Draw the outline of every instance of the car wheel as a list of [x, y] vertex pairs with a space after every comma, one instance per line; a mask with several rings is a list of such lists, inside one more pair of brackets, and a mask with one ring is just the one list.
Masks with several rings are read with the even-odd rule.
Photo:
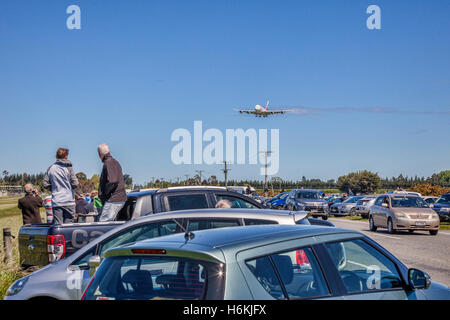
[[408, 230], [409, 233], [414, 233], [415, 230], [410, 230], [412, 229]]
[[356, 212], [354, 208], [353, 207], [350, 211], [350, 216], [356, 216]]
[[388, 230], [388, 233], [392, 234], [395, 233], [395, 230], [393, 226], [393, 222], [392, 222], [391, 218], [388, 218], [387, 226]]
[[369, 218], [369, 227], [370, 231], [371, 231], [375, 232], [377, 229], [377, 228], [374, 224], [373, 218], [371, 215]]
[[434, 236], [438, 234], [438, 230], [429, 230], [430, 235], [433, 235]]
[[316, 215], [312, 215], [313, 218], [318, 218], [318, 216]]
[[323, 215], [322, 218], [323, 220], [327, 220], [328, 219], [328, 215]]

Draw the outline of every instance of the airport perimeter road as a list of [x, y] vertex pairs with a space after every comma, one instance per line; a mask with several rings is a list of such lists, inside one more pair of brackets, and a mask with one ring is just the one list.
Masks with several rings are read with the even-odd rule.
[[436, 236], [431, 236], [428, 232], [420, 231], [416, 231], [412, 234], [405, 232], [398, 232], [392, 235], [388, 233], [386, 229], [378, 229], [376, 233], [369, 231], [368, 221], [357, 221], [338, 218], [330, 218], [329, 220], [337, 227], [360, 231], [376, 241], [399, 259], [408, 267], [420, 269], [430, 274], [432, 280], [442, 283], [450, 287], [450, 230], [440, 230]]

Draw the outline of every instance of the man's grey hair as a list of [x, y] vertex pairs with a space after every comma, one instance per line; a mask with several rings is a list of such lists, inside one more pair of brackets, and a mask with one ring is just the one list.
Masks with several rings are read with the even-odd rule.
[[231, 208], [232, 204], [231, 202], [225, 199], [221, 199], [223, 200], [218, 201], [215, 207], [216, 208]]
[[28, 194], [32, 193], [34, 189], [32, 184], [26, 184], [24, 187], [26, 193]]
[[104, 155], [105, 155], [111, 152], [110, 151], [110, 150], [108, 145], [106, 144], [101, 144], [98, 146], [98, 150], [99, 154]]

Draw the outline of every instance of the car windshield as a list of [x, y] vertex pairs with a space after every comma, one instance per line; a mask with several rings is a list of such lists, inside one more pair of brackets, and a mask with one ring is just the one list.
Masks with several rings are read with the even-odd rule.
[[445, 194], [447, 195], [442, 195], [436, 202], [436, 203], [443, 204], [450, 204], [450, 194]]
[[120, 256], [105, 259], [97, 271], [94, 278], [85, 295], [84, 300], [142, 300], [181, 299], [185, 300], [204, 299], [206, 292], [206, 286], [208, 282], [217, 285], [217, 277], [223, 278], [223, 273], [218, 272], [219, 265], [211, 262], [200, 262], [196, 260], [177, 257], [162, 257]]
[[427, 208], [428, 206], [424, 200], [422, 198], [414, 196], [393, 196], [395, 197], [391, 197], [391, 201], [392, 207], [412, 207]]
[[296, 193], [296, 198], [299, 199], [321, 199], [320, 193], [319, 192], [309, 191], [300, 191]]

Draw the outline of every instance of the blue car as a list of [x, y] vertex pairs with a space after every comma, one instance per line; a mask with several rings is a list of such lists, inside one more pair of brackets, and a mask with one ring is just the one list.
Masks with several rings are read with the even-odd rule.
[[429, 206], [439, 215], [441, 221], [450, 221], [450, 193], [446, 193], [446, 194], [441, 195], [437, 201], [433, 204]]
[[288, 195], [288, 193], [287, 192], [283, 192], [268, 200], [266, 204], [271, 208], [274, 209], [283, 209], [285, 205], [286, 202], [285, 202]]

